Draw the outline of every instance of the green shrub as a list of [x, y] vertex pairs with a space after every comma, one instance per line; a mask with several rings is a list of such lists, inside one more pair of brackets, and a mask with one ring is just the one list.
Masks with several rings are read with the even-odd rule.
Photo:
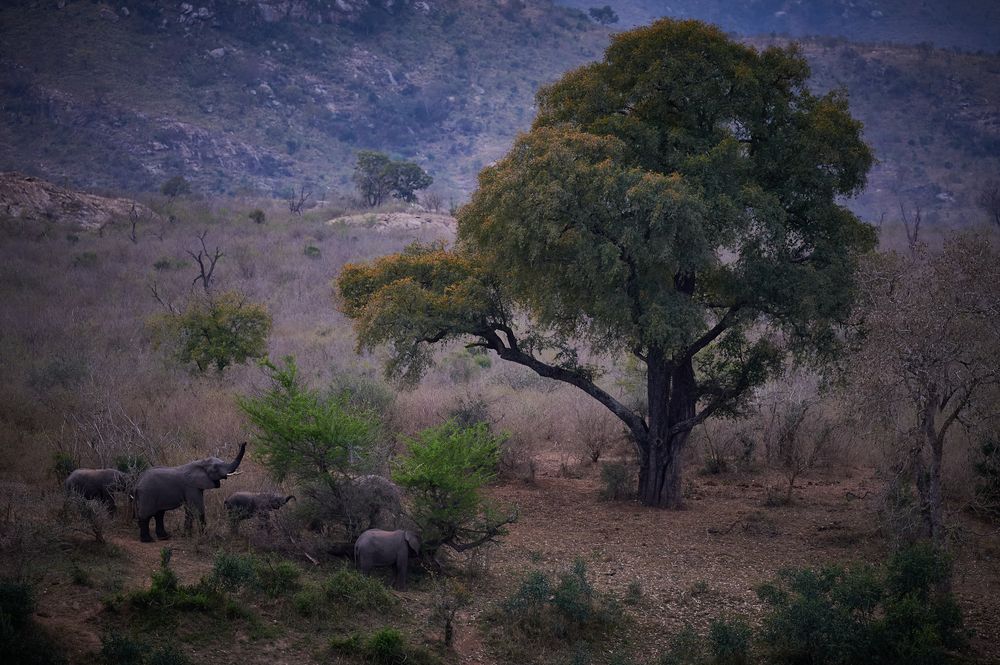
[[298, 614], [304, 617], [319, 618], [325, 618], [329, 613], [326, 601], [326, 595], [324, 591], [315, 587], [307, 587], [295, 593], [292, 599], [293, 606]]
[[250, 220], [257, 224], [264, 224], [266, 221], [266, 216], [265, 211], [259, 208], [251, 210], [248, 216]]
[[897, 552], [884, 567], [864, 566], [845, 567], [831, 566], [817, 570], [784, 570], [776, 582], [758, 588], [758, 595], [771, 609], [763, 622], [760, 638], [769, 662], [777, 665], [810, 662], [818, 665], [862, 663], [885, 665], [904, 662], [919, 665], [953, 663], [955, 651], [963, 647], [965, 639], [960, 612], [951, 594], [940, 589], [949, 574], [947, 559], [925, 544]]
[[262, 395], [238, 399], [238, 405], [258, 431], [255, 455], [279, 482], [289, 476], [301, 482], [333, 483], [331, 471], [347, 472], [365, 461], [373, 448], [379, 424], [374, 415], [350, 406], [350, 396], [345, 394], [329, 395], [303, 386], [294, 358], [286, 356], [283, 368], [268, 362], [264, 362], [271, 384]]
[[326, 580], [323, 587], [326, 598], [331, 601], [337, 606], [342, 606], [351, 609], [379, 609], [383, 610], [394, 607], [398, 604], [398, 600], [377, 578], [366, 576], [350, 568], [345, 567], [338, 570]]
[[383, 628], [371, 634], [364, 644], [364, 650], [370, 660], [381, 665], [402, 665], [406, 660], [406, 644], [401, 632], [392, 628]]
[[258, 588], [273, 597], [294, 593], [300, 588], [299, 578], [301, 573], [298, 567], [290, 561], [275, 561], [266, 559], [258, 562], [256, 571]]
[[702, 639], [689, 625], [670, 638], [667, 650], [662, 655], [659, 661], [659, 665], [702, 665], [706, 659], [706, 653]]
[[115, 456], [112, 462], [113, 467], [124, 473], [138, 474], [150, 468], [152, 464], [141, 454], [126, 453]]
[[602, 484], [601, 497], [606, 500], [628, 500], [634, 495], [634, 484], [630, 470], [624, 463], [606, 463], [601, 466], [601, 480]]
[[553, 639], [571, 641], [584, 636], [592, 637], [612, 627], [618, 619], [620, 613], [614, 599], [596, 592], [587, 578], [586, 564], [578, 558], [570, 569], [561, 573], [554, 584], [547, 575], [539, 571], [529, 573], [515, 594], [503, 601], [501, 605], [501, 619], [508, 627], [514, 637], [523, 642]]
[[225, 589], [232, 591], [247, 587], [256, 586], [258, 582], [257, 565], [253, 554], [232, 554], [224, 552], [218, 552], [214, 559], [211, 577], [212, 581]]
[[304, 247], [303, 253], [306, 257], [316, 259], [321, 257], [321, 252], [320, 248], [310, 244]]
[[515, 520], [516, 514], [500, 515], [482, 494], [481, 488], [495, 478], [499, 461], [500, 446], [508, 435], [492, 435], [486, 422], [464, 427], [451, 420], [439, 426], [425, 429], [412, 439], [405, 439], [408, 455], [399, 462], [393, 474], [394, 480], [409, 492], [412, 499], [412, 517], [419, 527], [425, 550], [431, 554], [442, 544], [465, 548], [482, 545], [506, 534], [505, 526]]
[[102, 665], [145, 665], [146, 655], [149, 647], [144, 643], [136, 640], [129, 636], [117, 633], [109, 633], [102, 636], [101, 641], [102, 645], [100, 653]]
[[156, 347], [169, 346], [179, 362], [186, 365], [192, 364], [203, 372], [213, 365], [220, 372], [232, 364], [241, 364], [252, 358], [260, 358], [265, 355], [272, 322], [271, 317], [264, 305], [247, 302], [243, 296], [234, 292], [195, 297], [185, 310], [179, 313], [171, 312], [154, 317], [150, 323]]
[[192, 191], [190, 184], [184, 177], [178, 175], [172, 177], [165, 181], [161, 187], [161, 193], [171, 198], [188, 194]]
[[627, 587], [624, 602], [629, 605], [638, 605], [642, 600], [643, 594], [641, 584], [638, 580], [632, 580]]
[[711, 623], [709, 631], [709, 645], [713, 658], [714, 665], [746, 665], [750, 664], [752, 631], [748, 623], [742, 617], [731, 620], [717, 619]]
[[203, 581], [191, 586], [185, 586], [180, 584], [175, 572], [170, 567], [171, 550], [165, 547], [161, 551], [161, 566], [151, 574], [151, 587], [147, 590], [139, 590], [132, 593], [128, 599], [131, 606], [140, 610], [152, 610], [158, 612], [169, 610], [190, 610], [208, 612], [217, 610], [223, 606], [225, 599], [212, 585]]

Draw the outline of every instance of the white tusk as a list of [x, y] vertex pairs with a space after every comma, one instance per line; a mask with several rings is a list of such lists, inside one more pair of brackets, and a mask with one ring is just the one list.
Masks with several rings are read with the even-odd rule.
[[227, 477], [232, 477], [230, 476], [238, 475], [242, 473], [242, 471], [235, 471], [237, 472], [232, 472], [228, 474], [227, 473]]

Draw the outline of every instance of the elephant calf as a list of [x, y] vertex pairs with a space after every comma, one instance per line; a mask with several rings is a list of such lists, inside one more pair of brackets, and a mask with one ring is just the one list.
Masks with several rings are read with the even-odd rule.
[[116, 508], [113, 492], [122, 491], [126, 488], [126, 478], [124, 473], [115, 469], [90, 469], [83, 468], [74, 470], [66, 479], [64, 485], [68, 493], [78, 495], [86, 500], [95, 499], [101, 501], [113, 516]]
[[229, 517], [234, 532], [240, 522], [256, 515], [266, 516], [272, 511], [279, 509], [291, 500], [296, 499], [294, 495], [285, 496], [277, 493], [263, 493], [237, 492], [232, 494], [223, 502]]
[[364, 574], [369, 574], [373, 568], [393, 566], [395, 572], [394, 585], [396, 589], [403, 590], [406, 586], [409, 557], [419, 557], [421, 545], [420, 537], [414, 532], [407, 530], [386, 531], [377, 529], [369, 529], [361, 534], [355, 545], [355, 559], [358, 569]]

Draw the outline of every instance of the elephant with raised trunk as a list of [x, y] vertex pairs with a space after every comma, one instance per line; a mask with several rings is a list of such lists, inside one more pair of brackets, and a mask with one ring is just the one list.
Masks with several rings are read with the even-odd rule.
[[421, 547], [420, 537], [414, 532], [407, 530], [386, 531], [377, 529], [369, 529], [361, 534], [355, 544], [355, 559], [358, 569], [364, 574], [369, 574], [373, 568], [393, 566], [395, 572], [394, 585], [396, 589], [404, 590], [406, 586], [409, 558], [419, 556]]
[[230, 520], [231, 527], [235, 531], [239, 523], [256, 515], [265, 517], [272, 511], [278, 510], [291, 500], [297, 499], [294, 495], [285, 496], [279, 493], [263, 493], [237, 492], [232, 494], [225, 500], [224, 504]]
[[149, 519], [155, 518], [157, 538], [164, 539], [170, 538], [164, 527], [164, 513], [185, 505], [185, 532], [190, 534], [194, 517], [198, 518], [202, 526], [205, 526], [204, 490], [219, 488], [222, 480], [236, 473], [244, 455], [246, 442], [240, 444], [238, 455], [231, 463], [214, 456], [173, 467], [155, 467], [146, 471], [137, 482], [135, 493], [135, 502], [141, 542], [153, 542], [149, 529]]
[[93, 469], [81, 468], [75, 470], [66, 478], [64, 485], [68, 494], [75, 494], [87, 500], [95, 499], [102, 502], [113, 516], [116, 510], [114, 492], [126, 490], [126, 475], [119, 470], [110, 468], [102, 469]]

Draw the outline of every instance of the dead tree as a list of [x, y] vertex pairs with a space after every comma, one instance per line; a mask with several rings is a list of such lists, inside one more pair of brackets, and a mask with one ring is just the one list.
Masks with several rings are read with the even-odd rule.
[[200, 280], [205, 291], [209, 291], [217, 261], [224, 256], [219, 247], [215, 248], [214, 252], [210, 253], [206, 245], [205, 241], [208, 231], [206, 230], [196, 236], [199, 240], [201, 244], [201, 248], [196, 254], [190, 250], [186, 250], [189, 255], [198, 263], [199, 269], [199, 275], [194, 278], [192, 286]]
[[132, 204], [129, 214], [129, 221], [130, 225], [129, 238], [135, 244], [137, 244], [137, 225], [141, 218], [141, 214], [137, 209], [135, 204]]
[[311, 195], [311, 190], [307, 190], [304, 184], [299, 188], [298, 192], [293, 188], [287, 200], [290, 212], [293, 214], [300, 215], [305, 203]]
[[908, 246], [911, 255], [915, 255], [920, 245], [920, 241], [919, 237], [922, 220], [922, 215], [920, 207], [916, 205], [912, 224], [901, 201], [899, 205], [904, 228], [907, 236]]

